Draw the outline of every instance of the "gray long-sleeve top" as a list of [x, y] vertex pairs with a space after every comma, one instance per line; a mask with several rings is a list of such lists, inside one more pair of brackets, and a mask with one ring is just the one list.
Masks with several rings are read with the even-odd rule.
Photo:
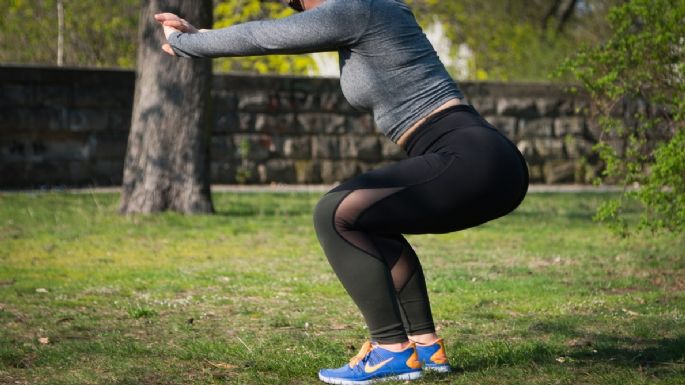
[[372, 112], [377, 126], [395, 143], [407, 129], [450, 99], [464, 97], [440, 61], [437, 54], [421, 29], [409, 7], [402, 0], [326, 0], [323, 4], [313, 9], [281, 19], [249, 22], [202, 33], [174, 33], [169, 36], [169, 43], [177, 56], [194, 57], [247, 56], [286, 53], [290, 54], [329, 51], [339, 51], [342, 91], [347, 100], [356, 108]]

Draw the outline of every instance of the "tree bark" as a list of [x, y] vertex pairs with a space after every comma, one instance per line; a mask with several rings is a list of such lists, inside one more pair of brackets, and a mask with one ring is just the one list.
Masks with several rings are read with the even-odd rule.
[[162, 51], [161, 47], [165, 40], [161, 26], [153, 18], [153, 14], [161, 12], [172, 12], [187, 20], [198, 28], [212, 28], [212, 0], [143, 0], [138, 40], [137, 75], [132, 120], [125, 163], [120, 210], [121, 214], [136, 213], [149, 213], [170, 210], [186, 213], [212, 213], [213, 209], [210, 192], [209, 167], [211, 64], [209, 60], [186, 59], [171, 57]]

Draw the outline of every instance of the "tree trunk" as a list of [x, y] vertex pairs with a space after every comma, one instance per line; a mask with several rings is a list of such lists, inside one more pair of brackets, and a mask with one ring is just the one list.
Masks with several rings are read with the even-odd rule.
[[161, 46], [165, 41], [161, 26], [153, 18], [153, 14], [161, 12], [172, 12], [187, 20], [198, 28], [212, 28], [212, 0], [143, 0], [138, 40], [137, 76], [131, 127], [125, 164], [120, 209], [120, 213], [148, 213], [172, 210], [184, 213], [213, 213], [209, 181], [209, 165], [211, 62], [207, 60], [173, 58], [162, 51]]

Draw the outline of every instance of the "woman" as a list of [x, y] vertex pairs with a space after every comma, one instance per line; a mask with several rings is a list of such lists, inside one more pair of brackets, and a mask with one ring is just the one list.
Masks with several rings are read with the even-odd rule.
[[319, 379], [334, 384], [364, 384], [379, 379], [414, 379], [420, 377], [422, 370], [450, 371], [442, 340], [436, 335], [423, 273], [417, 256], [402, 234], [445, 233], [472, 227], [509, 213], [521, 203], [528, 188], [528, 171], [524, 160], [515, 145], [482, 118], [472, 107], [461, 102], [464, 96], [448, 74], [408, 7], [402, 0], [289, 0], [288, 5], [300, 12], [284, 19], [244, 23], [219, 30], [199, 31], [173, 14], [159, 14], [154, 17], [163, 25], [168, 42], [162, 48], [171, 55], [193, 57], [241, 56], [338, 50], [340, 56], [341, 84], [344, 95], [353, 106], [372, 112], [377, 126], [408, 153], [409, 158], [357, 176], [339, 185], [324, 195], [316, 207], [314, 217], [316, 233], [332, 267], [363, 315], [372, 338], [349, 363], [340, 368], [320, 370]]

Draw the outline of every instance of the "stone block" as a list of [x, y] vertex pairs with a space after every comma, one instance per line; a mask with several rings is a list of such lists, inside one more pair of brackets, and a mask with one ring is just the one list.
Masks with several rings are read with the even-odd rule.
[[575, 163], [572, 161], [550, 161], [545, 163], [543, 167], [544, 181], [548, 184], [567, 183], [571, 183], [575, 181], [576, 167]]
[[533, 142], [529, 139], [520, 140], [516, 143], [517, 147], [522, 154], [526, 160], [531, 161], [537, 158], [537, 154]]
[[[110, 87], [102, 86], [95, 86], [91, 84], [75, 84], [72, 89], [68, 89], [68, 103], [62, 104], [71, 108], [118, 108], [131, 109], [133, 105], [134, 93], [134, 89], [123, 86]], [[42, 103], [46, 105], [51, 105], [46, 103], [45, 98]]]
[[92, 154], [92, 148], [88, 143], [81, 140], [73, 139], [64, 139], [60, 140], [52, 140], [46, 143], [47, 145], [44, 153], [40, 156], [34, 155], [34, 158], [61, 161], [84, 161], [90, 159]]
[[564, 153], [564, 142], [562, 139], [554, 138], [537, 138], [532, 140], [533, 144], [536, 154], [542, 158], [547, 160], [552, 159], [561, 159], [565, 158]]
[[[215, 111], [214, 118], [214, 122], [213, 133], [223, 133], [236, 132], [240, 130], [240, 123], [239, 114], [234, 111]], [[250, 114], [246, 114], [247, 116], [251, 116]]]
[[15, 132], [38, 131], [52, 130], [56, 131], [68, 129], [69, 111], [65, 108], [27, 107], [11, 108], [10, 107], [0, 108], [0, 131], [7, 132]]
[[500, 98], [497, 102], [497, 114], [501, 116], [513, 116], [528, 119], [532, 119], [540, 117], [541, 115], [536, 103], [536, 99], [532, 98]]
[[0, 164], [0, 189], [4, 189], [20, 187], [34, 187], [35, 180], [34, 175], [26, 171], [28, 164], [23, 161], [11, 161], [4, 159]]
[[[20, 138], [0, 137], [0, 163], [4, 162], [25, 161], [32, 155], [30, 141], [24, 138]], [[43, 141], [39, 142], [44, 145]]]
[[12, 162], [8, 161], [0, 162], [0, 188], [19, 187], [24, 187], [37, 188], [59, 184], [66, 184], [69, 180], [69, 161], [56, 161], [36, 160], [34, 161], [26, 161]]
[[228, 162], [232, 161], [236, 159], [236, 153], [235, 144], [232, 136], [228, 135], [214, 135], [211, 137], [210, 150], [210, 155], [212, 162]]
[[368, 172], [377, 168], [378, 163], [374, 162], [358, 162], [357, 165], [358, 170], [359, 174], [362, 174]]
[[562, 117], [554, 120], [554, 135], [558, 137], [563, 137], [567, 135], [581, 136], [585, 134], [586, 124], [585, 118], [581, 117]]
[[376, 133], [376, 129], [375, 124], [371, 115], [369, 114], [362, 114], [358, 115], [352, 115], [347, 118], [347, 127], [346, 132], [353, 134], [371, 134]]
[[252, 184], [261, 183], [260, 175], [260, 171], [257, 163], [253, 161], [248, 160], [244, 160], [235, 164], [235, 171], [234, 178], [236, 183], [241, 184]]
[[518, 121], [518, 137], [522, 138], [551, 137], [553, 133], [553, 129], [554, 121], [552, 118], [540, 118], [536, 119], [522, 119]]
[[235, 156], [239, 159], [247, 159], [255, 161], [264, 161], [270, 157], [270, 153], [275, 150], [271, 136], [264, 134], [237, 134], [233, 136], [233, 147], [235, 150]]
[[352, 111], [352, 108], [344, 97], [341, 91], [329, 91], [327, 92], [321, 92], [317, 98], [319, 103], [317, 107], [318, 107], [320, 111], [329, 112], [348, 112]]
[[284, 138], [283, 143], [282, 154], [286, 157], [292, 159], [308, 159], [311, 157], [312, 149], [311, 138], [307, 136], [300, 137], [290, 137]]
[[313, 159], [340, 159], [340, 141], [339, 137], [335, 136], [326, 136], [321, 135], [317, 136], [312, 136], [312, 155]]
[[240, 112], [237, 114], [238, 122], [238, 131], [243, 132], [255, 132], [255, 114], [251, 113], [246, 113]]
[[543, 166], [539, 164], [529, 164], [529, 179], [530, 183], [540, 183], [544, 182], [545, 178], [544, 180]]
[[517, 138], [517, 128], [518, 122], [516, 117], [506, 116], [498, 116], [495, 115], [491, 116], [487, 116], [484, 118], [512, 141]]
[[404, 149], [397, 144], [386, 138], [381, 138], [380, 141], [381, 147], [381, 151], [382, 159], [387, 161], [392, 160], [400, 160], [405, 159], [408, 157]]
[[128, 133], [130, 130], [132, 114], [132, 109], [113, 108], [107, 109], [107, 115], [108, 119], [107, 124], [109, 130]]
[[97, 184], [104, 185], [119, 185], [122, 183], [124, 166], [124, 160], [98, 160], [91, 165], [90, 176], [97, 181]]
[[294, 133], [298, 131], [298, 127], [295, 118], [295, 114], [291, 113], [275, 114], [256, 113], [255, 116], [255, 122], [254, 127], [256, 131], [272, 133]]
[[357, 159], [363, 161], [378, 161], [382, 159], [381, 147], [379, 142], [379, 138], [375, 135], [366, 136], [358, 137], [356, 141], [357, 153]]
[[294, 164], [296, 176], [296, 183], [303, 184], [315, 184], [322, 183], [321, 174], [321, 163], [309, 160], [295, 160]]
[[588, 115], [590, 110], [590, 100], [585, 98], [575, 98], [577, 99], [573, 99], [573, 114]]
[[378, 139], [376, 135], [359, 136], [355, 135], [344, 135], [340, 137], [341, 149], [341, 157], [347, 159], [355, 159], [369, 161], [377, 161], [381, 159], [381, 148]]
[[585, 157], [593, 153], [593, 149], [594, 143], [582, 137], [577, 137], [567, 136], [564, 140], [564, 144], [565, 152], [568, 157], [572, 159], [577, 159]]
[[294, 91], [281, 96], [287, 98], [288, 102], [290, 105], [290, 110], [294, 111], [303, 112], [310, 112], [319, 110], [318, 105], [318, 94], [309, 92], [298, 91]]
[[211, 182], [217, 184], [232, 184], [236, 183], [236, 166], [230, 162], [224, 161], [214, 161], [210, 163]]
[[325, 113], [302, 113], [297, 115], [297, 118], [299, 125], [304, 132], [311, 133], [342, 134], [346, 132], [346, 115]]
[[476, 97], [468, 98], [468, 102], [483, 116], [487, 115], [496, 114], [497, 112], [497, 100], [493, 97]]
[[321, 178], [322, 182], [326, 184], [330, 184], [342, 182], [358, 174], [357, 162], [353, 160], [345, 160], [339, 161], [323, 160], [320, 162]]
[[280, 108], [280, 101], [277, 94], [261, 90], [247, 91], [249, 90], [244, 90], [238, 94], [238, 108], [240, 111], [251, 112], [277, 112]]
[[563, 99], [559, 105], [558, 108], [558, 116], [571, 116], [576, 115], [573, 98], [568, 97], [564, 99]]
[[564, 100], [562, 99], [551, 97], [544, 98], [539, 98], [535, 101], [537, 109], [540, 115], [546, 117], [556, 117], [560, 115], [560, 110]]
[[0, 131], [7, 132], [21, 132], [39, 130], [49, 128], [45, 126], [52, 122], [49, 116], [39, 113], [43, 112], [48, 112], [41, 108], [20, 107], [18, 108], [6, 107], [4, 108], [0, 107]]
[[[71, 103], [71, 99], [72, 91], [70, 87], [66, 85], [47, 85], [43, 84], [36, 87], [34, 93], [35, 97], [34, 102], [36, 105], [48, 107], [68, 107]], [[92, 88], [89, 92], [97, 93], [96, 88]], [[94, 98], [95, 102], [99, 100], [99, 98]]]
[[118, 131], [107, 131], [103, 132], [97, 132], [93, 133], [88, 136], [88, 145], [91, 158], [98, 159], [121, 160], [125, 158], [128, 141], [128, 135]]
[[9, 107], [23, 107], [33, 105], [33, 87], [29, 85], [19, 84], [0, 84], [0, 107], [8, 106]]
[[98, 109], [85, 109], [82, 108], [78, 109], [69, 109], [69, 121], [68, 130], [75, 132], [85, 132], [106, 130], [109, 126], [108, 118], [108, 114], [106, 110]]
[[260, 167], [260, 181], [263, 183], [270, 183], [274, 182], [279, 183], [285, 183], [292, 184], [297, 182], [297, 176], [296, 169], [294, 165], [294, 161], [285, 159], [271, 159]]
[[[83, 184], [92, 183], [93, 179], [93, 175], [91, 171], [91, 167], [88, 163], [81, 161], [77, 160], [73, 160], [68, 162], [68, 183], [73, 185], [74, 184], [78, 185]], [[117, 176], [111, 174], [107, 174], [105, 180], [110, 181], [117, 178]], [[122, 162], [121, 174], [123, 174], [123, 164]], [[119, 175], [118, 178], [122, 179], [124, 175]]]
[[237, 95], [233, 92], [224, 90], [215, 90], [212, 93], [213, 103], [213, 107], [214, 111], [221, 113], [230, 112], [236, 112], [238, 109], [238, 99]]

